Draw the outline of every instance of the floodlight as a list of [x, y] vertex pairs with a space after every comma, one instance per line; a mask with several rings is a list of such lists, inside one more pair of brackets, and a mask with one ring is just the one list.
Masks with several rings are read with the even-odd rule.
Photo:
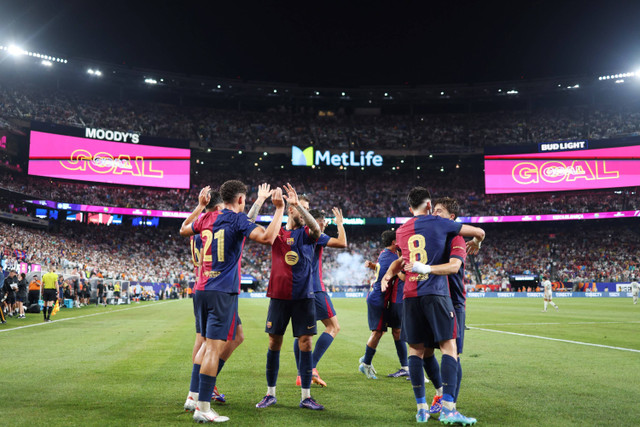
[[41, 64], [48, 67], [50, 67], [54, 64], [50, 61], [46, 60], [42, 60]]

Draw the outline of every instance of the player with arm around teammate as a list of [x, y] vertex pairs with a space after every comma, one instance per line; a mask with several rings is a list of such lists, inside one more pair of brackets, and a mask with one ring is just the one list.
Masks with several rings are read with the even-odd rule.
[[319, 225], [308, 211], [308, 200], [299, 197], [292, 185], [288, 184], [284, 187], [287, 193], [286, 200], [288, 204], [288, 220], [285, 228], [281, 228], [272, 245], [272, 265], [267, 293], [270, 299], [265, 330], [269, 335], [269, 341], [266, 366], [267, 392], [261, 401], [256, 404], [256, 408], [265, 408], [276, 404], [276, 386], [280, 362], [280, 352], [286, 327], [291, 322], [294, 337], [298, 338], [300, 353], [298, 363], [301, 379], [301, 401], [298, 407], [315, 410], [325, 409], [310, 396], [313, 363], [312, 346], [312, 336], [316, 334], [315, 300], [313, 291], [312, 268], [316, 243], [321, 234]]
[[[466, 291], [464, 285], [464, 268], [466, 260], [466, 244], [462, 236], [457, 235], [451, 239], [449, 253], [449, 263], [430, 266], [430, 274], [441, 275], [447, 275], [450, 293], [458, 325], [458, 335], [456, 339], [458, 366], [457, 387], [453, 396], [456, 403], [458, 398], [462, 376], [461, 361], [460, 357], [463, 351], [466, 311]], [[425, 370], [436, 391], [429, 412], [431, 418], [440, 414], [442, 407], [441, 401], [443, 393], [442, 380], [438, 363], [434, 354], [428, 355], [426, 351], [423, 358]], [[447, 197], [435, 200], [433, 215], [439, 216], [446, 219], [455, 220], [459, 212], [459, 205], [454, 199]], [[405, 264], [405, 270], [420, 273], [426, 273], [426, 265], [420, 262]]]
[[[189, 391], [184, 407], [185, 411], [195, 411], [199, 387], [199, 373], [205, 349], [204, 345], [205, 339], [201, 334], [199, 317], [196, 311], [196, 301], [194, 295], [193, 300], [196, 334], [192, 355], [193, 366]], [[234, 351], [244, 340], [243, 328], [238, 314], [236, 318], [237, 325], [235, 338], [226, 342], [219, 359], [218, 369], [217, 378], [224, 365]], [[200, 280], [200, 269], [202, 258], [202, 240], [200, 234], [190, 236], [190, 245], [196, 283], [194, 291]], [[271, 196], [272, 192], [269, 185], [265, 183], [259, 186], [257, 199], [248, 214], [249, 219], [255, 222], [258, 213], [264, 202]], [[219, 192], [209, 191], [209, 201], [205, 208], [205, 212], [221, 211], [225, 206]], [[218, 392], [216, 385], [212, 396], [214, 400], [222, 403], [226, 402], [225, 395]], [[182, 229], [187, 229], [195, 219], [190, 217], [182, 224]]]
[[[339, 248], [347, 248], [346, 232], [344, 228], [342, 210], [334, 207], [333, 212], [338, 230], [338, 238], [330, 237], [323, 233], [327, 225], [324, 212], [317, 209], [311, 209], [309, 212], [317, 222], [320, 228], [321, 234], [316, 243], [312, 268], [316, 318], [325, 325], [325, 329], [316, 342], [313, 352], [313, 359], [312, 382], [323, 387], [327, 386], [326, 382], [321, 379], [317, 370], [317, 365], [337, 335], [340, 329], [336, 312], [333, 306], [331, 299], [326, 291], [322, 276], [322, 258], [324, 247]], [[298, 339], [294, 339], [294, 356], [298, 365], [300, 353]], [[301, 386], [301, 378], [299, 372], [296, 381], [296, 385]]]
[[552, 284], [547, 275], [545, 275], [542, 283], [544, 294], [543, 298], [544, 300], [544, 309], [541, 311], [546, 313], [548, 304], [554, 307], [558, 312], [559, 308], [552, 300]]
[[[442, 351], [441, 373], [443, 384], [442, 412], [439, 420], [445, 424], [459, 424], [468, 425], [475, 424], [476, 420], [462, 415], [456, 409], [454, 398], [457, 382], [457, 323], [446, 277], [424, 273], [407, 272], [404, 291], [403, 328], [410, 348], [409, 371], [418, 409], [416, 416], [417, 422], [426, 422], [429, 417], [429, 409], [425, 395], [423, 364], [423, 356], [431, 354], [436, 346]], [[448, 263], [448, 240], [458, 234], [474, 239], [465, 245], [469, 253], [477, 252], [485, 234], [482, 229], [454, 222], [431, 214], [431, 197], [429, 191], [422, 187], [415, 187], [409, 192], [408, 201], [412, 213], [414, 217], [400, 227], [396, 233], [399, 246], [402, 252], [403, 260], [406, 264], [420, 261], [429, 268], [433, 265]], [[402, 270], [402, 264], [398, 262], [394, 268], [390, 268], [386, 275], [388, 279]]]
[[200, 276], [195, 296], [200, 325], [201, 333], [205, 340], [205, 348], [199, 373], [199, 382], [197, 403], [193, 418], [199, 422], [216, 422], [227, 421], [229, 417], [222, 417], [212, 410], [210, 404], [216, 381], [220, 358], [226, 342], [234, 339], [237, 327], [237, 312], [238, 294], [240, 290], [240, 266], [241, 252], [246, 237], [262, 244], [270, 244], [276, 237], [284, 211], [281, 189], [274, 190], [272, 197], [276, 210], [271, 224], [265, 229], [252, 222], [244, 212], [247, 188], [241, 181], [231, 180], [224, 183], [219, 189], [224, 205], [224, 209], [200, 215], [210, 201], [208, 187], [202, 190], [199, 196], [199, 205], [184, 223], [180, 231], [181, 236], [201, 235], [202, 241]]

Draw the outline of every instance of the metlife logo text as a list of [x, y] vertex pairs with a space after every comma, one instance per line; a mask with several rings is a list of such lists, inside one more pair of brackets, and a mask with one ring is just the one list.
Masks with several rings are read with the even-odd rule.
[[308, 147], [303, 150], [296, 146], [292, 146], [292, 166], [317, 166], [323, 164], [328, 166], [359, 167], [367, 167], [371, 166], [380, 167], [383, 163], [383, 159], [381, 155], [376, 154], [372, 151], [362, 151], [358, 152], [354, 151], [344, 152], [340, 154], [332, 154], [329, 150], [321, 151], [315, 151], [313, 147]]

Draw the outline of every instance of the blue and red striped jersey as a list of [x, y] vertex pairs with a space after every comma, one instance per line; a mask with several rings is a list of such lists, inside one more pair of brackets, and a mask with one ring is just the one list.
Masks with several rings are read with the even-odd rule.
[[200, 235], [202, 240], [200, 278], [195, 290], [214, 290], [232, 294], [240, 292], [240, 261], [245, 238], [258, 226], [251, 222], [245, 213], [236, 213], [226, 208], [221, 211], [207, 212], [200, 216], [192, 225], [193, 232]]
[[202, 244], [202, 240], [199, 234], [191, 235], [190, 242], [191, 254], [192, 258], [192, 262], [194, 266], [195, 280], [195, 286], [196, 288], [200, 279], [200, 260]]
[[466, 291], [464, 285], [464, 271], [466, 260], [466, 244], [464, 238], [458, 235], [452, 238], [449, 247], [449, 258], [457, 258], [462, 261], [462, 265], [457, 273], [447, 276], [451, 298], [454, 307], [465, 307], [466, 303]]
[[[411, 219], [396, 231], [396, 240], [401, 250], [405, 263], [419, 261], [425, 264], [433, 265], [442, 264], [448, 262], [448, 239], [458, 234], [462, 225], [453, 221], [436, 216], [426, 215], [419, 215]], [[404, 298], [426, 295], [449, 295], [449, 289], [446, 276], [440, 276], [407, 272], [404, 289]]]
[[327, 234], [322, 233], [318, 239], [315, 246], [313, 262], [312, 268], [313, 280], [313, 292], [327, 291], [326, 290], [322, 277], [322, 259], [323, 251], [324, 247], [329, 243], [330, 238]]
[[381, 292], [381, 282], [389, 267], [398, 257], [396, 253], [386, 248], [379, 255], [376, 265], [376, 277], [374, 282], [372, 282], [370, 292], [366, 300], [373, 305], [378, 306], [382, 306], [388, 298], [388, 295], [391, 291], [391, 285], [386, 292]]
[[272, 266], [267, 293], [267, 297], [279, 299], [290, 300], [313, 298], [313, 289], [312, 266], [316, 241], [309, 236], [309, 228], [305, 227], [289, 230], [282, 227], [272, 246]]
[[402, 303], [403, 299], [404, 285], [404, 281], [401, 280], [396, 276], [394, 284], [392, 289], [391, 290], [391, 296], [390, 301], [393, 303]]

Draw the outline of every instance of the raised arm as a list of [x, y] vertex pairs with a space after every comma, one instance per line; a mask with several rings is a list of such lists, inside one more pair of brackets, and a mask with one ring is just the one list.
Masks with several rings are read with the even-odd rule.
[[196, 220], [206, 207], [210, 200], [210, 186], [205, 186], [201, 191], [198, 198], [199, 202], [198, 206], [195, 209], [185, 220], [182, 224], [180, 230], [180, 235], [185, 237], [190, 236], [195, 234], [191, 226], [194, 221]]
[[269, 184], [265, 183], [258, 186], [258, 196], [256, 200], [252, 206], [249, 211], [248, 216], [251, 221], [255, 222], [258, 214], [265, 201], [272, 195], [272, 191]]
[[284, 187], [287, 193], [285, 197], [286, 201], [295, 209], [299, 212], [303, 219], [307, 227], [309, 227], [309, 235], [311, 239], [316, 240], [320, 237], [321, 233], [320, 227], [317, 222], [309, 212], [305, 208], [300, 205], [297, 193], [291, 184], [287, 183]]
[[347, 248], [347, 243], [346, 232], [343, 223], [343, 215], [341, 209], [334, 207], [332, 210], [335, 216], [336, 225], [338, 229], [338, 238], [330, 238], [327, 244], [328, 247], [337, 248]]
[[258, 226], [250, 233], [249, 238], [258, 243], [268, 245], [272, 245], [274, 242], [282, 225], [282, 220], [284, 212], [284, 202], [282, 194], [282, 189], [276, 188], [272, 193], [272, 201], [276, 208], [274, 216], [270, 224], [266, 229], [260, 226]]

